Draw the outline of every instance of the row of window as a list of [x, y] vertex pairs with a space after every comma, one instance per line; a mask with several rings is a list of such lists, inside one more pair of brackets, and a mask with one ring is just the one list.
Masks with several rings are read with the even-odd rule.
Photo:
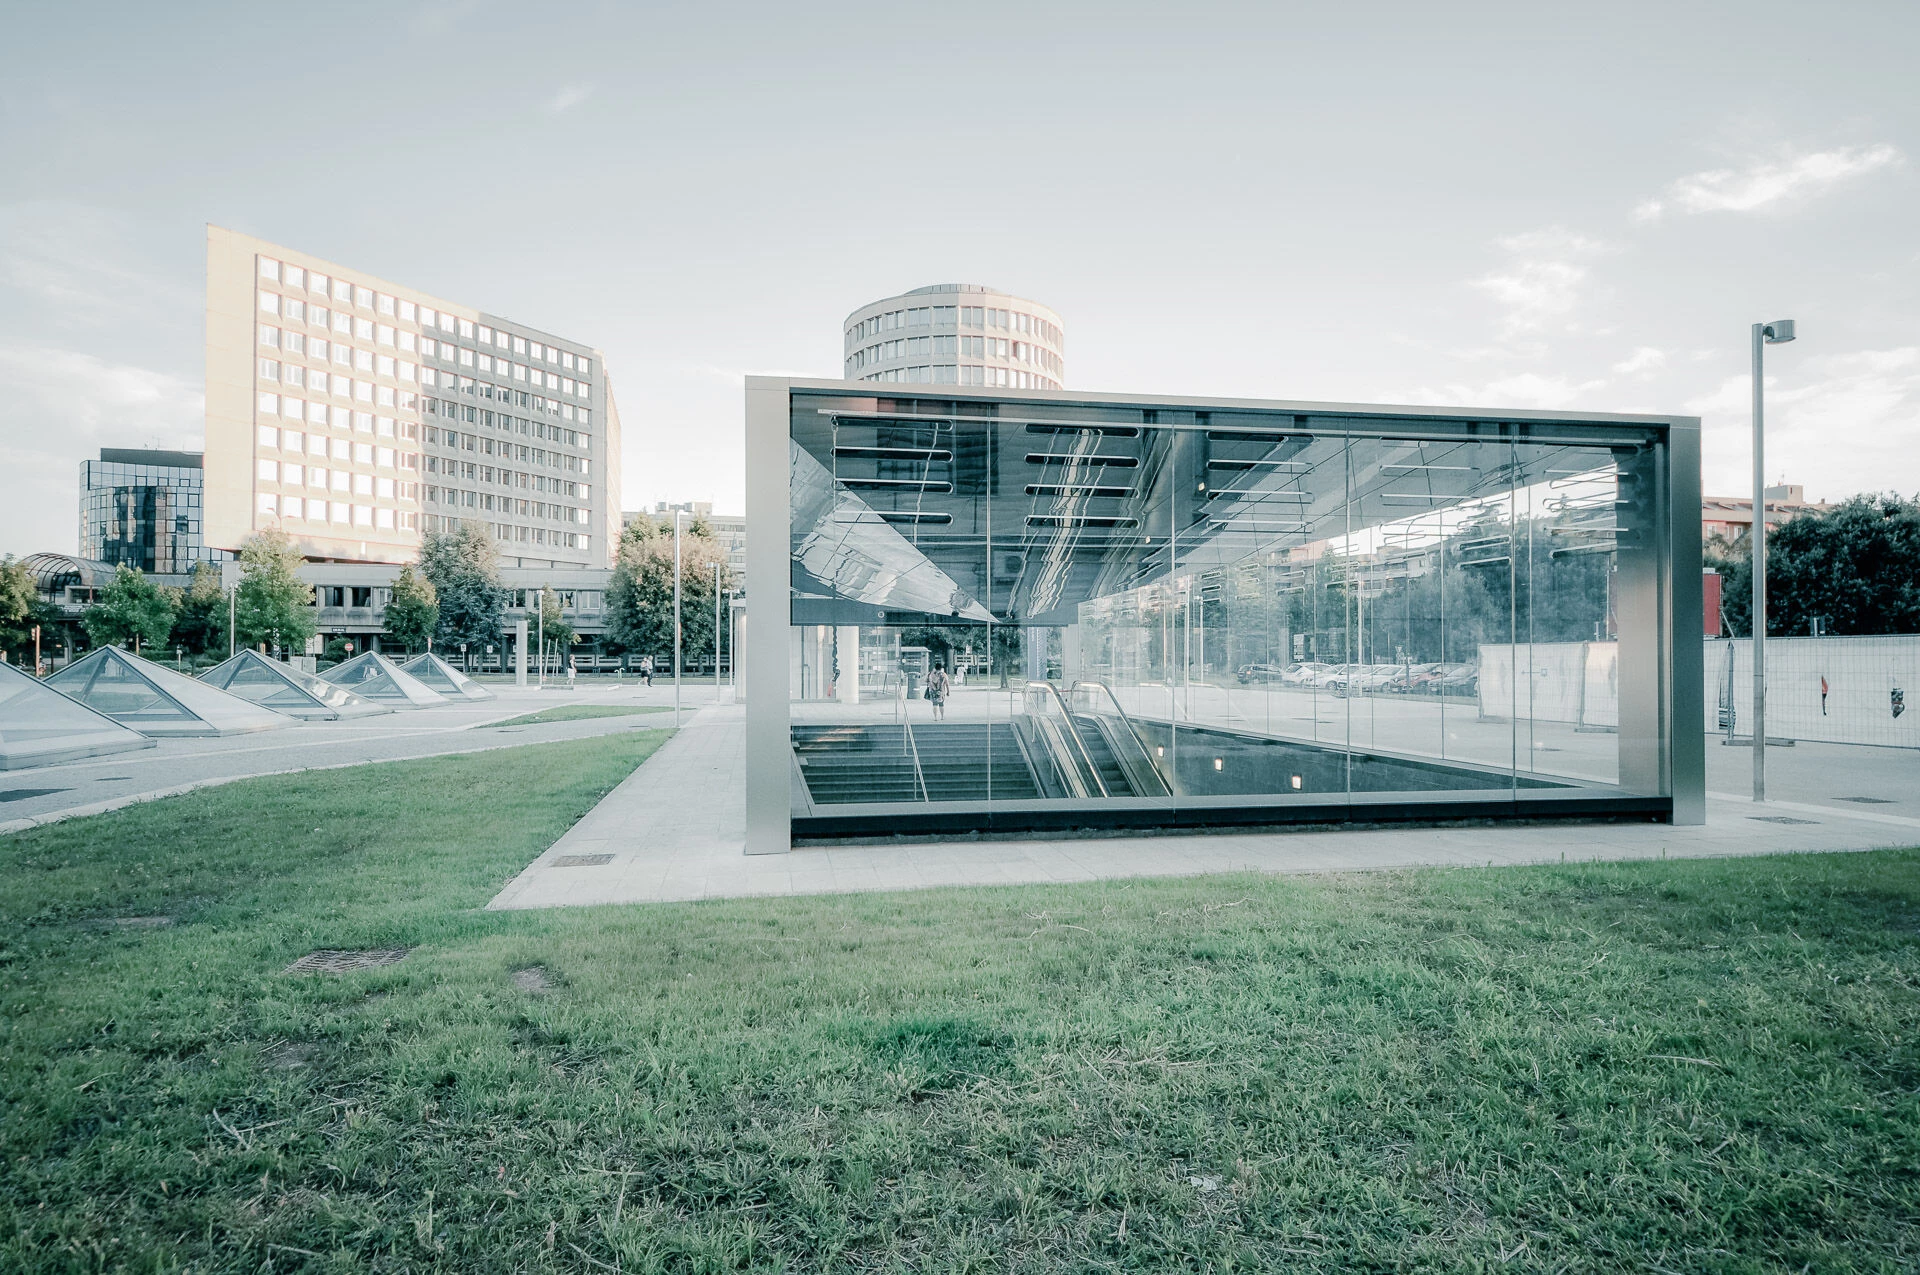
[[[441, 416], [447, 419], [460, 419], [505, 432], [534, 437], [583, 449], [589, 445], [588, 436], [562, 426], [519, 418], [485, 409], [466, 407], [464, 418], [460, 414], [462, 406], [428, 398], [422, 405], [423, 414]], [[436, 442], [436, 427], [429, 425], [428, 431], [429, 442]], [[580, 469], [586, 473], [587, 458], [581, 457]], [[458, 431], [441, 431], [457, 437]]]
[[258, 426], [257, 440], [260, 448], [390, 469], [419, 469], [419, 453], [398, 450], [394, 447], [314, 434], [303, 435], [300, 431], [277, 429], [271, 426]]
[[944, 336], [913, 337], [883, 341], [856, 351], [846, 360], [849, 374], [888, 360], [945, 356], [1007, 359], [1038, 367], [1058, 377], [1063, 370], [1063, 361], [1050, 350], [1031, 342], [983, 336]]
[[[263, 323], [259, 327], [259, 344], [268, 349], [328, 362], [397, 380], [436, 385], [431, 369], [421, 369], [415, 362], [371, 349], [355, 347], [342, 340], [329, 340]], [[590, 383], [501, 360], [497, 362], [487, 355], [478, 355], [476, 371], [509, 378], [572, 397], [590, 398]], [[471, 350], [460, 349], [427, 340], [421, 353], [426, 357], [454, 361], [457, 352], [459, 364], [475, 368], [477, 358]], [[263, 379], [281, 379], [281, 363], [262, 356], [259, 374]], [[402, 333], [401, 349], [413, 353], [411, 334]], [[382, 339], [392, 337], [391, 329], [381, 328]], [[291, 374], [298, 375], [299, 365], [287, 364]], [[390, 338], [377, 343], [392, 345]]]
[[[584, 551], [589, 549], [591, 538], [588, 533], [568, 532], [540, 527], [515, 526], [507, 524], [488, 524], [495, 539], [504, 542], [530, 543]], [[464, 519], [458, 516], [423, 515], [423, 522], [427, 531], [453, 531]]]
[[426, 459], [425, 469], [428, 474], [440, 474], [489, 485], [495, 485], [570, 497], [576, 500], [585, 500], [590, 497], [591, 485], [572, 480], [454, 459], [429, 455]]
[[461, 507], [537, 520], [584, 525], [591, 521], [588, 511], [554, 503], [463, 489], [428, 486], [424, 488], [425, 503], [454, 507]]
[[417, 529], [417, 516], [414, 512], [321, 498], [259, 493], [256, 497], [256, 512], [262, 516], [388, 531]]
[[[355, 412], [348, 408], [310, 401], [269, 391], [260, 391], [257, 401], [258, 414], [325, 424], [331, 416], [337, 427], [344, 416], [355, 418], [365, 415], [370, 419], [393, 419], [373, 413]], [[373, 406], [408, 411], [414, 410], [415, 396], [410, 391], [397, 394], [390, 388], [360, 381], [353, 382], [345, 393], [336, 388], [333, 393]], [[315, 385], [306, 387], [309, 393], [327, 393], [326, 387]]]
[[1063, 348], [1063, 333], [1056, 325], [1038, 316], [1026, 312], [986, 307], [931, 306], [906, 308], [877, 314], [851, 326], [847, 331], [845, 341], [850, 349], [881, 333], [905, 328], [953, 326], [1004, 330], [1037, 336], [1056, 348]]
[[[459, 335], [460, 339], [477, 342], [587, 375], [590, 371], [591, 358], [533, 340], [426, 307], [338, 279], [331, 280], [325, 275], [263, 256], [258, 258], [260, 278], [281, 285], [283, 289], [302, 289], [307, 293], [410, 323]], [[324, 309], [318, 322], [326, 323]], [[267, 293], [262, 289], [263, 310]], [[305, 300], [294, 301], [304, 307]]]
[[1061, 389], [1061, 384], [1038, 373], [1016, 369], [975, 366], [932, 365], [897, 368], [871, 374], [857, 379], [873, 382], [906, 382], [1034, 389]]
[[[523, 391], [515, 391], [505, 387], [447, 374], [441, 378], [444, 382], [443, 389], [450, 392], [455, 391], [490, 401], [495, 401], [546, 414], [559, 416], [562, 420], [577, 421], [583, 425], [591, 425], [591, 410], [583, 406], [578, 408]], [[434, 369], [422, 368], [423, 385], [434, 385]], [[474, 408], [468, 407], [464, 419], [473, 420]]]
[[260, 459], [256, 461], [258, 481], [293, 487], [304, 487], [389, 500], [418, 500], [418, 484], [386, 476], [352, 472], [336, 468]]

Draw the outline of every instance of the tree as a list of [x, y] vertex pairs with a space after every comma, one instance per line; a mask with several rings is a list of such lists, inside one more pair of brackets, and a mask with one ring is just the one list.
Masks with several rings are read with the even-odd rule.
[[33, 618], [38, 598], [35, 582], [28, 569], [11, 555], [0, 559], [0, 648], [8, 652], [31, 651], [33, 643], [31, 630], [35, 622]]
[[487, 529], [482, 524], [462, 521], [451, 531], [429, 533], [422, 546], [420, 562], [422, 573], [435, 592], [438, 608], [434, 638], [443, 650], [455, 650], [463, 643], [475, 651], [500, 642], [507, 593], [499, 581], [498, 552]]
[[[1858, 495], [1822, 513], [1805, 513], [1767, 530], [1768, 635], [1809, 634], [1817, 619], [1822, 632], [1846, 636], [1920, 633], [1920, 499], [1909, 500], [1892, 493]], [[1750, 541], [1744, 540], [1710, 562], [1724, 574], [1723, 608], [1731, 634], [1751, 634], [1752, 563]]]
[[[671, 522], [658, 523], [642, 514], [624, 529], [607, 593], [607, 646], [614, 651], [670, 658], [673, 647], [674, 540]], [[696, 660], [713, 649], [714, 631], [715, 567], [719, 566], [719, 587], [723, 592], [733, 585], [724, 547], [709, 532], [703, 519], [681, 524], [682, 659]]]
[[395, 579], [384, 615], [385, 627], [388, 635], [410, 652], [427, 649], [434, 634], [439, 618], [439, 608], [436, 590], [432, 582], [407, 565]]
[[227, 643], [228, 604], [219, 568], [211, 563], [201, 562], [194, 569], [192, 582], [181, 601], [180, 610], [174, 621], [172, 641], [195, 655], [224, 654]]
[[97, 646], [116, 646], [131, 641], [136, 655], [143, 646], [164, 646], [172, 629], [179, 606], [177, 591], [155, 584], [137, 569], [122, 564], [98, 601], [84, 612], [82, 622], [91, 641]]
[[240, 551], [241, 577], [234, 602], [236, 635], [241, 645], [251, 645], [264, 642], [274, 647], [301, 648], [316, 631], [312, 587], [296, 576], [304, 560], [290, 538], [277, 528], [255, 533], [244, 542]]

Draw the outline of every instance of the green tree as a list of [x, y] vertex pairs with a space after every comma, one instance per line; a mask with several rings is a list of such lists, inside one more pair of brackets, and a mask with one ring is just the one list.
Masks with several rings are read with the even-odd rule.
[[30, 654], [33, 643], [31, 633], [38, 596], [34, 580], [28, 569], [11, 555], [0, 559], [0, 648], [11, 654], [24, 651]]
[[[1768, 530], [1767, 565], [1769, 635], [1806, 635], [1817, 619], [1823, 632], [1848, 636], [1920, 633], [1920, 500], [1889, 494], [1860, 494], [1822, 513], [1805, 513]], [[1724, 575], [1723, 609], [1731, 633], [1742, 636], [1751, 634], [1752, 561], [1749, 541], [1742, 539], [1708, 561]]]
[[179, 606], [177, 591], [156, 584], [137, 569], [122, 564], [98, 601], [83, 613], [82, 622], [91, 641], [97, 646], [116, 646], [131, 641], [136, 654], [144, 646], [164, 646], [172, 629]]
[[172, 641], [194, 655], [224, 654], [227, 646], [228, 603], [219, 568], [211, 563], [204, 562], [196, 565], [191, 583], [183, 598], [173, 626]]
[[[607, 593], [607, 647], [615, 652], [655, 656], [663, 673], [671, 671], [670, 659], [673, 647], [674, 539], [671, 521], [659, 522], [642, 515], [624, 529]], [[690, 662], [712, 653], [714, 634], [715, 567], [722, 594], [733, 585], [724, 547], [713, 537], [704, 520], [694, 519], [681, 526], [682, 658]], [[724, 657], [725, 624], [722, 631]]]
[[490, 644], [500, 644], [506, 593], [499, 580], [498, 552], [488, 530], [483, 524], [462, 521], [451, 531], [429, 533], [421, 547], [421, 571], [435, 592], [438, 608], [435, 639], [441, 650], [456, 650], [463, 642], [474, 652]]
[[244, 542], [240, 551], [241, 577], [235, 597], [235, 627], [239, 643], [247, 646], [263, 642], [275, 647], [302, 649], [316, 630], [312, 587], [297, 577], [303, 558], [287, 534], [275, 528], [255, 533]]
[[427, 649], [438, 623], [439, 607], [436, 591], [432, 582], [408, 565], [403, 567], [393, 583], [390, 598], [384, 613], [386, 633], [410, 652]]

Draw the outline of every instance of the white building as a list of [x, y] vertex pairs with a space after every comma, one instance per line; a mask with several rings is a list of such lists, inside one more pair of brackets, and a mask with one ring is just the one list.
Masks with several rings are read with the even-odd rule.
[[976, 284], [939, 284], [873, 302], [852, 311], [844, 324], [844, 377], [850, 380], [1058, 390], [1064, 388], [1064, 334], [1060, 316], [1047, 306]]

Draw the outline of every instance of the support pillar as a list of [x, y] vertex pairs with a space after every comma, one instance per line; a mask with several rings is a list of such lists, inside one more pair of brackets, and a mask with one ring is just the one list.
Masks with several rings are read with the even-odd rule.
[[528, 626], [525, 618], [515, 621], [513, 634], [514, 642], [515, 686], [523, 689], [527, 684]]

